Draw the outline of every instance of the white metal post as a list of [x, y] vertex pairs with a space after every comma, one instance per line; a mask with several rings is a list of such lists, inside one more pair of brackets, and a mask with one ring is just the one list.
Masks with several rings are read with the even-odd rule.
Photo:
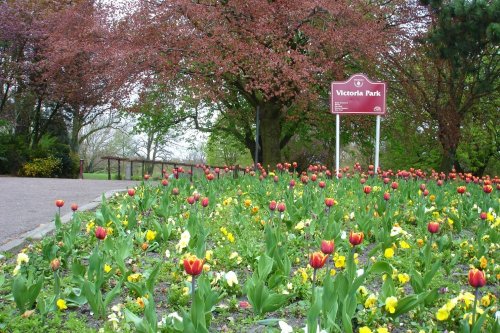
[[375, 175], [376, 175], [378, 170], [379, 164], [379, 159], [380, 139], [380, 125], [381, 117], [382, 116], [378, 115], [376, 117], [376, 129], [375, 148]]
[[337, 112], [336, 117], [336, 175], [337, 179], [339, 177], [340, 161], [340, 116]]

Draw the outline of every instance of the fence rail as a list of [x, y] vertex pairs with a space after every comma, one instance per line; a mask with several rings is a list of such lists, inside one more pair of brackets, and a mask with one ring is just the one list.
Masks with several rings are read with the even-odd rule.
[[[108, 180], [111, 180], [111, 162], [116, 160], [117, 166], [118, 179], [121, 179], [121, 167], [122, 163], [130, 163], [130, 175], [133, 175], [134, 163], [140, 163], [141, 167], [142, 175], [145, 175], [145, 169], [146, 165], [151, 165], [154, 172], [154, 165], [161, 165], [161, 171], [163, 177], [163, 171], [165, 166], [172, 166], [176, 173], [180, 167], [186, 167], [190, 169], [189, 171], [190, 179], [192, 182], [195, 169], [201, 166], [198, 164], [194, 164], [178, 162], [174, 162], [161, 160], [149, 160], [133, 158], [129, 158], [112, 156], [105, 156], [100, 158], [103, 160], [107, 160], [107, 166]], [[233, 177], [237, 178], [239, 172], [243, 172], [244, 175], [248, 170], [245, 168], [240, 168], [239, 165], [229, 167], [227, 166], [212, 166], [203, 164], [204, 167], [209, 168], [213, 170], [217, 168], [221, 170], [225, 170], [227, 168], [233, 172]], [[217, 178], [219, 178], [220, 173], [216, 173]], [[153, 172], [152, 172], [150, 176], [153, 176]]]

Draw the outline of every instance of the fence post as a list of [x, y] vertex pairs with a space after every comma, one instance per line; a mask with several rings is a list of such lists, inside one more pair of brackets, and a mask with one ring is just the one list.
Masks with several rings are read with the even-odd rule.
[[84, 160], [82, 159], [80, 159], [80, 167], [79, 178], [82, 179], [83, 179], [83, 168]]
[[194, 169], [192, 164], [190, 167], [191, 174], [190, 175], [190, 181], [193, 182], [193, 177]]
[[133, 178], [133, 162], [134, 161], [130, 160], [130, 174], [132, 180]]
[[117, 161], [118, 163], [117, 173], [118, 171], [118, 180], [122, 179], [121, 178], [121, 161], [118, 157]]
[[235, 165], [234, 168], [233, 173], [233, 177], [234, 179], [238, 178], [238, 173], [239, 165]]
[[107, 159], [108, 163], [108, 167], [107, 165], [108, 171], [108, 180], [111, 180], [111, 169], [110, 160], [109, 158]]
[[142, 160], [142, 171], [141, 180], [144, 176], [145, 172], [145, 162], [146, 161]]

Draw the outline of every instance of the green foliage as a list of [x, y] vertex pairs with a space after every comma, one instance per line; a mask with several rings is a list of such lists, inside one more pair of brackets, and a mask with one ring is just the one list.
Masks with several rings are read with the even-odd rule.
[[51, 156], [46, 158], [36, 158], [31, 161], [24, 164], [21, 171], [21, 175], [31, 177], [53, 177], [60, 174], [62, 168], [62, 164], [60, 159]]

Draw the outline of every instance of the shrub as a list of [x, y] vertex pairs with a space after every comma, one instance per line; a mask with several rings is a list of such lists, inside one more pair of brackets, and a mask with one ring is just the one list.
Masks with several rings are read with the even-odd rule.
[[62, 164], [60, 159], [51, 156], [44, 158], [36, 158], [31, 161], [24, 164], [21, 171], [21, 175], [32, 177], [53, 177], [58, 175], [61, 171]]

